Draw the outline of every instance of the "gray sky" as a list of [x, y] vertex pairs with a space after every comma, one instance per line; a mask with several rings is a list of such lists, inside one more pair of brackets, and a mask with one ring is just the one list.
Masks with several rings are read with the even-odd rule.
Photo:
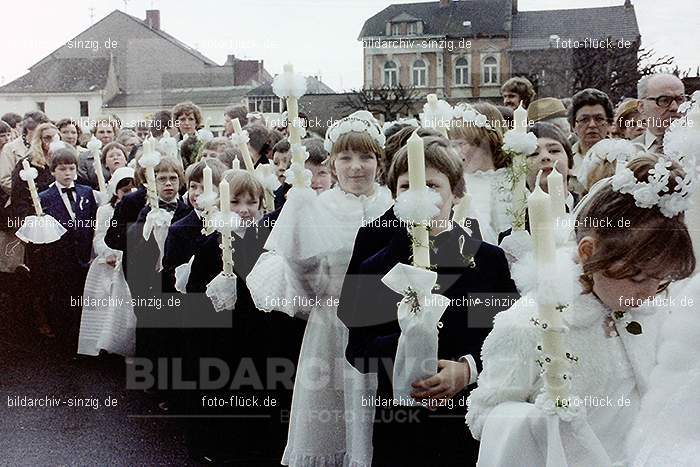
[[[147, 8], [161, 9], [161, 28], [221, 64], [230, 52], [241, 58], [263, 59], [267, 70], [272, 74], [280, 72], [284, 63], [292, 62], [296, 69], [308, 75], [321, 75], [323, 81], [338, 92], [362, 86], [362, 49], [357, 37], [365, 20], [391, 3], [413, 3], [409, 0], [196, 0], [127, 0], [126, 12], [143, 19]], [[24, 74], [27, 68], [90, 26], [90, 7], [94, 8], [95, 22], [115, 9], [125, 10], [125, 2], [121, 0], [81, 0], [54, 2], [42, 0], [29, 7], [29, 2], [15, 1], [3, 4], [3, 36], [10, 39], [4, 44], [0, 72], [0, 82], [6, 83]], [[695, 0], [633, 0], [644, 47], [653, 48], [659, 54], [673, 55], [682, 70], [692, 67], [693, 75], [700, 62], [700, 51], [697, 26], [700, 22], [699, 2]], [[625, 0], [519, 0], [519, 10], [534, 10], [619, 5]]]

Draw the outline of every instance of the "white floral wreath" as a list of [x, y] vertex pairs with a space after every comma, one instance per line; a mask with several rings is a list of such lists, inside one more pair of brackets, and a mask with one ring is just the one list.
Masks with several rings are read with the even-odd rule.
[[327, 131], [324, 146], [325, 150], [330, 153], [335, 142], [344, 134], [352, 132], [362, 133], [367, 132], [371, 138], [375, 140], [380, 147], [384, 147], [386, 140], [386, 136], [382, 133], [378, 123], [371, 113], [365, 110], [356, 111], [356, 112], [335, 122]]
[[605, 161], [619, 165], [623, 165], [639, 151], [634, 146], [630, 141], [623, 139], [603, 139], [590, 148], [581, 162], [580, 175], [580, 181], [585, 184], [589, 175], [593, 169], [601, 163]]
[[625, 166], [619, 167], [612, 179], [612, 189], [617, 192], [633, 195], [636, 206], [643, 208], [651, 208], [657, 205], [664, 216], [671, 218], [686, 210], [690, 207], [690, 195], [694, 190], [692, 173], [686, 173], [683, 178], [676, 176], [675, 180], [677, 185], [672, 193], [666, 193], [669, 189], [668, 184], [672, 173], [668, 170], [672, 162], [665, 159], [660, 159], [649, 172], [649, 177], [647, 182], [638, 181], [631, 169]]
[[488, 120], [486, 116], [477, 111], [475, 108], [468, 104], [464, 103], [459, 103], [454, 108], [454, 118], [462, 120], [465, 126], [469, 126], [487, 129], [487, 130], [496, 131]]

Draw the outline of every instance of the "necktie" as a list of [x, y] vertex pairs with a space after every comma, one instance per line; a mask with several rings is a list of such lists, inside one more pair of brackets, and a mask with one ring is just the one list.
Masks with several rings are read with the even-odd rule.
[[75, 187], [71, 187], [65, 188], [66, 187], [62, 188], [61, 187], [61, 191], [67, 195], [74, 214], [75, 215], [77, 215], [78, 210]]
[[176, 210], [178, 205], [177, 201], [175, 201], [167, 202], [163, 200], [159, 200], [159, 207], [166, 210], [170, 212], [172, 212]]

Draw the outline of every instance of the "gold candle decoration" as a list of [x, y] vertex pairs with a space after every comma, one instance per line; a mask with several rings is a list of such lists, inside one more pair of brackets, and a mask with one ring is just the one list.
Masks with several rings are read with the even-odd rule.
[[[413, 132], [407, 142], [408, 158], [409, 190], [425, 192], [427, 190], [425, 168], [424, 145], [422, 139], [418, 136], [417, 132]], [[412, 226], [413, 249], [413, 266], [420, 267], [426, 269], [430, 267], [429, 240], [429, 226], [420, 224]]]

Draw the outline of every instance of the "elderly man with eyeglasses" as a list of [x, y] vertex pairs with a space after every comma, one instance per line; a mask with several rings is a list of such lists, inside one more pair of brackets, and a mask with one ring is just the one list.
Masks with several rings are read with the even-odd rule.
[[687, 100], [683, 83], [676, 75], [660, 73], [643, 77], [638, 83], [638, 94], [639, 102], [638, 107], [641, 118], [645, 121], [646, 131], [632, 141], [639, 149], [661, 155], [663, 151], [663, 138], [672, 121], [678, 119], [681, 115], [678, 111], [679, 106]]
[[586, 191], [582, 184], [578, 181], [580, 173], [581, 163], [588, 150], [594, 145], [608, 136], [610, 125], [613, 119], [614, 112], [612, 103], [606, 93], [594, 88], [587, 88], [576, 93], [572, 98], [572, 103], [569, 113], [569, 121], [579, 141], [572, 146], [574, 167], [569, 174], [569, 191], [581, 194]]

